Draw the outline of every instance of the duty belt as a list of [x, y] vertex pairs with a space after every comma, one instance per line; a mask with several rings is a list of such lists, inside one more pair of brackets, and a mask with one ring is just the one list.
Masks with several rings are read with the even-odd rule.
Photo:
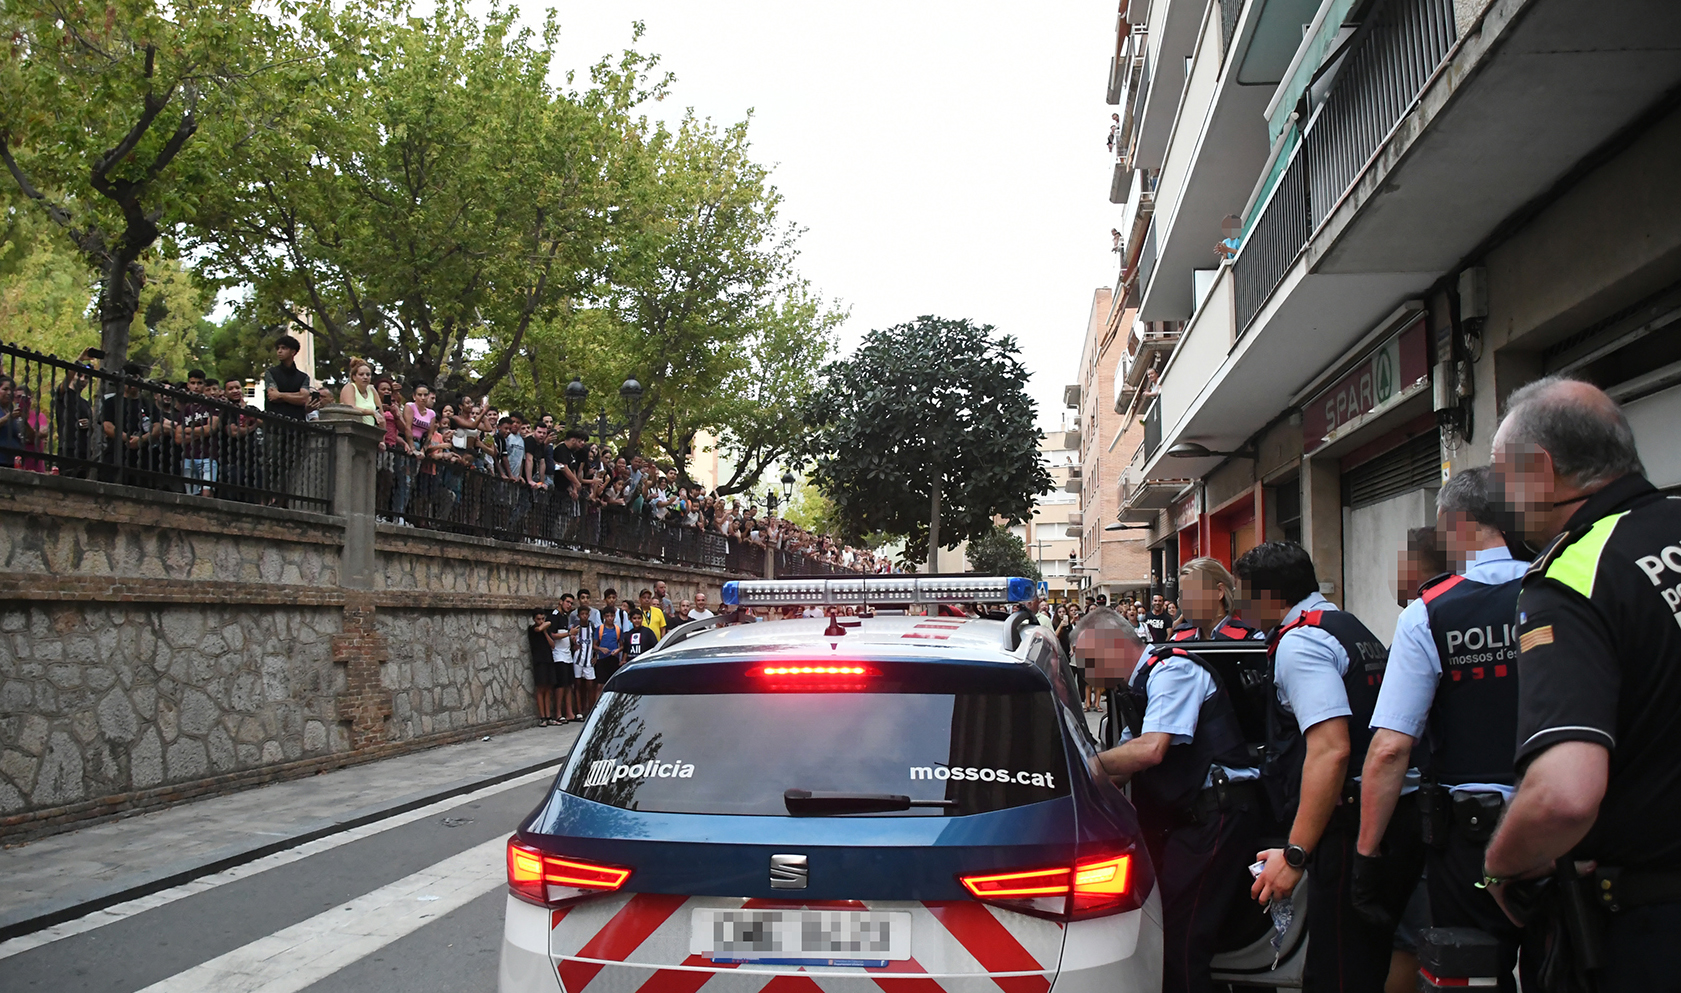
[[1676, 902], [1681, 902], [1681, 870], [1628, 870], [1614, 867], [1600, 866], [1594, 873], [1594, 891], [1602, 906], [1612, 912], [1643, 906]]

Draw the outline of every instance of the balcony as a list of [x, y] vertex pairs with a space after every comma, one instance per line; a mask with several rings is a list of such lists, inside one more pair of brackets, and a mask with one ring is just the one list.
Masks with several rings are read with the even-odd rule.
[[1069, 493], [1078, 494], [1082, 492], [1083, 486], [1083, 479], [1082, 468], [1078, 466], [1069, 467], [1069, 473], [1068, 478], [1064, 485], [1064, 490]]
[[1066, 450], [1077, 451], [1081, 448], [1083, 438], [1081, 426], [1077, 425], [1063, 432], [1064, 436], [1063, 445]]
[[1193, 271], [1215, 268], [1225, 217], [1241, 213], [1258, 177], [1266, 167], [1271, 147], [1264, 113], [1275, 86], [1283, 77], [1301, 39], [1301, 25], [1312, 20], [1318, 4], [1312, 0], [1223, 0], [1209, 9], [1195, 53], [1175, 127], [1163, 161], [1155, 207], [1158, 259], [1149, 284], [1141, 283], [1140, 317], [1145, 320], [1187, 320], [1199, 305]]
[[1196, 52], [1205, 5], [1184, 0], [1155, 0], [1150, 5], [1146, 26], [1148, 42], [1145, 48], [1145, 65], [1134, 108], [1134, 152], [1131, 165], [1139, 169], [1159, 169], [1166, 154], [1186, 82], [1185, 63]]
[[1081, 406], [1082, 387], [1078, 384], [1065, 385], [1063, 395], [1065, 407], [1077, 409]]
[[[1264, 195], [1234, 265], [1236, 342], [1219, 366], [1186, 386], [1189, 406], [1163, 419], [1164, 442], [1197, 441], [1217, 450], [1236, 448], [1337, 357], [1477, 251], [1501, 225], [1553, 190], [1681, 83], [1681, 6], [1664, 0], [1631, 0], [1608, 8], [1581, 0], [1514, 0], [1489, 5], [1476, 20], [1456, 25], [1450, 0], [1389, 0], [1351, 36], [1307, 90], [1316, 101], [1293, 159], [1286, 159], [1275, 188]], [[1199, 467], [1164, 464], [1158, 452], [1150, 474], [1165, 475]], [[1618, 252], [1625, 246], [1607, 242], [1575, 246], [1575, 251]]]
[[1116, 377], [1114, 405], [1116, 413], [1123, 413], [1133, 401], [1135, 393], [1144, 386], [1150, 368], [1158, 368], [1178, 344], [1182, 334], [1174, 323], [1135, 322], [1129, 333], [1127, 354], [1123, 361], [1121, 375]]

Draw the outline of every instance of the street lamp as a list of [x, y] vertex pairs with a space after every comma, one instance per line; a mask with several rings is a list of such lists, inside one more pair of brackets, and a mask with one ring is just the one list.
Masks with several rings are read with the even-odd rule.
[[[619, 394], [624, 405], [625, 419], [621, 422], [613, 422], [608, 418], [606, 406], [602, 406], [594, 425], [596, 438], [601, 447], [605, 448], [609, 439], [634, 424], [641, 412], [644, 390], [641, 384], [633, 378], [628, 378], [620, 385]], [[589, 390], [576, 375], [565, 391], [565, 402], [569, 425], [573, 428], [579, 428], [581, 410], [589, 395]]]
[[796, 479], [790, 470], [786, 470], [780, 480], [783, 490], [783, 497], [785, 502], [791, 502]]

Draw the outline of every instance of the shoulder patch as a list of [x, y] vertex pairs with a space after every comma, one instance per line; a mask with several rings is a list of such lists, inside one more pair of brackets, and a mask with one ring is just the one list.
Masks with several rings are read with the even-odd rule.
[[1561, 549], [1545, 567], [1545, 576], [1566, 586], [1588, 598], [1592, 597], [1601, 554], [1620, 520], [1627, 515], [1628, 510], [1597, 520], [1581, 537]]

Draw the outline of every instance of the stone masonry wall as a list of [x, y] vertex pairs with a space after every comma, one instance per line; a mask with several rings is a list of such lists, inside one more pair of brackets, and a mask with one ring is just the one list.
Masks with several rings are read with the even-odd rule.
[[626, 596], [663, 578], [675, 599], [702, 589], [716, 597], [724, 576], [687, 569], [378, 525], [373, 590], [346, 589], [338, 584], [343, 518], [213, 501], [0, 469], [0, 839], [38, 834], [69, 823], [149, 809], [187, 797], [296, 775], [531, 723], [534, 710], [525, 628], [532, 608], [552, 606], [561, 591], [617, 585]]

